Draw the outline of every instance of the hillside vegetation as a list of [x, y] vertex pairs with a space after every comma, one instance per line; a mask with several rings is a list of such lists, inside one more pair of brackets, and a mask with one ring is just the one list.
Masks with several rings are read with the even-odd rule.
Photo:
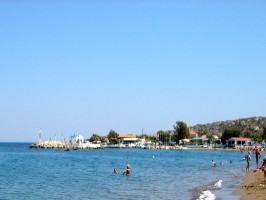
[[251, 118], [246, 118], [234, 120], [221, 121], [205, 124], [198, 124], [194, 126], [191, 126], [190, 129], [194, 129], [198, 134], [199, 136], [206, 133], [210, 133], [220, 135], [224, 132], [224, 130], [228, 128], [232, 128], [237, 129], [241, 131], [241, 136], [245, 137], [249, 137], [249, 136], [254, 134], [254, 133], [262, 135], [266, 128], [266, 117], [249, 117]]

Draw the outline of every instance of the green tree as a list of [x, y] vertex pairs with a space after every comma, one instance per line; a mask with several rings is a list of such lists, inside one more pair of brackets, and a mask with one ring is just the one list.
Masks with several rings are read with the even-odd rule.
[[251, 136], [251, 132], [249, 131], [247, 131], [244, 133], [244, 137], [250, 138]]
[[174, 124], [174, 131], [173, 140], [179, 144], [179, 140], [184, 139], [189, 137], [189, 130], [186, 123], [182, 121], [177, 121], [175, 126]]
[[101, 143], [107, 143], [109, 141], [107, 137], [106, 136], [102, 136], [104, 137], [101, 137]]
[[89, 141], [92, 142], [101, 141], [101, 136], [97, 135], [99, 134], [94, 134], [90, 137]]
[[[266, 125], [264, 125], [263, 128], [262, 136], [262, 140], [265, 140], [266, 139]], [[265, 142], [266, 142], [266, 141], [265, 141]]]
[[207, 137], [209, 139], [209, 143], [214, 143], [215, 141], [214, 135], [210, 133], [207, 133], [206, 135], [206, 139]]
[[221, 139], [222, 143], [225, 144], [226, 142], [226, 140], [230, 139], [232, 137], [239, 137], [241, 132], [239, 129], [233, 128], [226, 128], [223, 133]]
[[253, 133], [252, 135], [251, 133], [251, 137], [254, 141], [258, 142], [262, 142], [262, 135], [259, 133]]
[[150, 135], [148, 139], [152, 142], [154, 142], [152, 143], [156, 142], [156, 136], [152, 135], [151, 137]]
[[116, 144], [117, 142], [118, 141], [113, 139], [116, 139], [118, 137], [118, 133], [117, 133], [113, 130], [111, 129], [107, 136], [108, 139], [111, 144]]

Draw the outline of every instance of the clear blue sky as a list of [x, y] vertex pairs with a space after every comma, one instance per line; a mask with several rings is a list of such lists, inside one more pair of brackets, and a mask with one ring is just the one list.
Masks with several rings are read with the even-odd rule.
[[172, 130], [175, 122], [180, 120], [186, 122], [188, 126], [198, 124], [256, 116], [266, 116], [266, 1], [228, 1], [203, 0], [195, 1], [111, 1], [69, 1], [36, 1], [31, 0], [13, 1], [0, 1], [0, 103], [0, 141], [25, 141], [34, 142], [38, 140], [38, 129], [42, 128], [45, 139], [55, 134], [67, 136], [73, 133], [78, 133], [88, 138], [94, 133], [105, 136], [112, 129], [119, 133], [130, 133], [141, 134], [143, 127], [146, 134], [153, 134], [160, 130]]

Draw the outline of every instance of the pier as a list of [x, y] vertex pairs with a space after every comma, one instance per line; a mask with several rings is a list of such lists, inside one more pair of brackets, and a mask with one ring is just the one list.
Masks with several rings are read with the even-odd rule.
[[76, 144], [74, 145], [70, 143], [58, 141], [45, 141], [45, 142], [33, 144], [30, 145], [29, 148], [47, 148], [45, 149], [53, 148], [57, 148], [72, 149], [76, 150], [77, 149], [102, 149], [103, 147], [99, 144], [85, 143]]

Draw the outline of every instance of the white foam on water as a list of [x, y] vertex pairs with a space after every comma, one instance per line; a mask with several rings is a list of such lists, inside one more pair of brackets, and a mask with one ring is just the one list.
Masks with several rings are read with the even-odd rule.
[[203, 191], [201, 195], [200, 193], [200, 197], [196, 200], [215, 200], [216, 198], [215, 194], [214, 194], [209, 190], [205, 191]]
[[214, 184], [214, 189], [220, 189], [222, 186], [222, 182], [224, 181], [220, 180]]
[[202, 191], [198, 199], [196, 200], [214, 200], [216, 199], [216, 195], [211, 192], [210, 190], [214, 190], [221, 189], [222, 187], [222, 182], [224, 181], [220, 180], [218, 181], [212, 185], [211, 185], [207, 187], [209, 190]]

